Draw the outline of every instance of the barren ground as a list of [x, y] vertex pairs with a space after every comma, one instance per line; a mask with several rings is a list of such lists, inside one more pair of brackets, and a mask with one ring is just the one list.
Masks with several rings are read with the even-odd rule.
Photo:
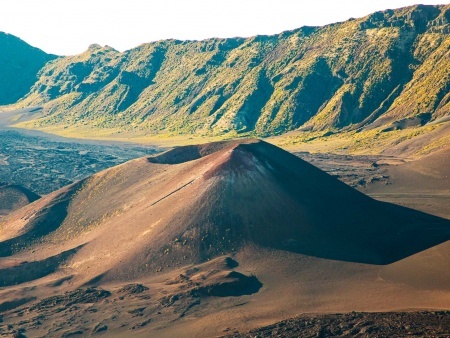
[[[99, 174], [80, 185], [47, 197], [25, 208], [25, 214], [45, 210], [39, 217], [48, 217], [56, 205], [69, 205], [59, 228], [43, 235], [42, 241], [17, 252], [4, 252], [0, 262], [3, 287], [0, 287], [0, 335], [46, 336], [125, 335], [165, 337], [183, 336], [249, 336], [253, 337], [354, 335], [403, 336], [407, 334], [438, 336], [448, 336], [450, 293], [448, 262], [450, 258], [450, 243], [445, 242], [387, 264], [374, 264], [333, 257], [333, 250], [321, 256], [289, 249], [285, 251], [254, 236], [255, 245], [221, 247], [219, 251], [204, 246], [210, 239], [189, 242], [191, 219], [197, 219], [196, 209], [206, 218], [198, 218], [202, 232], [212, 220], [225, 229], [233, 218], [227, 218], [227, 209], [234, 205], [246, 215], [251, 230], [253, 215], [238, 205], [245, 201], [253, 206], [279, 203], [263, 191], [285, 193], [285, 187], [275, 189], [284, 175], [268, 179], [256, 191], [259, 197], [255, 202], [245, 188], [254, 186], [245, 180], [239, 185], [243, 190], [229, 190], [220, 178], [236, 167], [264, 178], [278, 162], [259, 158], [255, 167], [252, 157], [244, 156], [238, 151], [236, 157], [226, 155], [198, 158], [194, 151], [156, 160], [139, 160]], [[297, 155], [371, 196], [450, 219], [448, 168], [448, 154], [444, 152], [417, 161], [392, 155], [377, 156], [313, 155], [302, 153]], [[313, 195], [321, 179], [312, 179], [305, 173], [304, 186], [299, 183], [294, 200], [300, 203], [304, 189]], [[15, 238], [20, 233], [24, 217], [19, 210], [13, 224], [0, 240]], [[193, 243], [207, 253], [206, 259], [190, 257], [195, 251], [185, 249]], [[215, 198], [222, 195], [238, 196], [236, 204], [221, 204]], [[212, 206], [223, 208], [218, 220], [204, 212]], [[11, 282], [7, 277], [22, 270], [21, 280]], [[324, 178], [323, 193], [336, 184]], [[342, 200], [338, 208], [359, 208]], [[197, 203], [207, 190], [207, 204]], [[172, 250], [181, 250], [184, 254], [172, 255]], [[50, 270], [41, 276], [43, 266]]]

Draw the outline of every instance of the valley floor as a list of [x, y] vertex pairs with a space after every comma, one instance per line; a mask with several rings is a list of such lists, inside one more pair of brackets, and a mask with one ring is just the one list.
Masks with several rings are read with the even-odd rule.
[[445, 218], [450, 219], [450, 174], [448, 169], [450, 165], [450, 149], [439, 151], [431, 155], [415, 160], [396, 155], [345, 155], [329, 153], [322, 153], [294, 152], [296, 155], [339, 179], [345, 183], [378, 200], [397, 204]]

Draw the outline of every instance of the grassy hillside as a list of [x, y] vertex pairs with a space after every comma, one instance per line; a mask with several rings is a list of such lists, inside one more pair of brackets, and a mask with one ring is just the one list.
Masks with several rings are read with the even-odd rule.
[[92, 45], [85, 53], [75, 56], [60, 58], [48, 63], [39, 73], [39, 79], [25, 98], [20, 102], [19, 106], [44, 105], [44, 116], [21, 126], [44, 129], [61, 127], [78, 131], [89, 130], [89, 135], [142, 135], [177, 135], [218, 136], [255, 135], [262, 136], [277, 135], [296, 129], [320, 136], [343, 131], [364, 131], [370, 136], [373, 129], [383, 132], [421, 127], [450, 115], [450, 6], [419, 6], [378, 12], [363, 18], [321, 27], [306, 27], [272, 36], [194, 41], [167, 40], [146, 44], [122, 53], [107, 46]]
[[0, 32], [0, 104], [2, 105], [14, 103], [28, 93], [33, 85], [38, 79], [37, 75], [40, 69], [50, 60], [54, 59], [56, 56], [47, 54], [40, 50], [29, 45], [15, 36]]

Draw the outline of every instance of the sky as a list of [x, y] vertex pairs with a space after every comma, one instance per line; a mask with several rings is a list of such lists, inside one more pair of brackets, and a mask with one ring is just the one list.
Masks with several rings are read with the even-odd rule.
[[71, 55], [80, 53], [86, 50], [90, 44], [108, 45], [122, 51], [135, 47], [143, 43], [171, 38], [197, 40], [213, 37], [246, 37], [261, 34], [273, 34], [307, 25], [314, 26], [327, 24], [364, 16], [375, 11], [412, 5], [417, 3], [428, 4], [437, 4], [441, 2], [422, 0], [307, 0], [165, 0], [156, 1], [148, 0], [0, 0], [0, 31], [12, 34], [49, 53], [60, 55]]

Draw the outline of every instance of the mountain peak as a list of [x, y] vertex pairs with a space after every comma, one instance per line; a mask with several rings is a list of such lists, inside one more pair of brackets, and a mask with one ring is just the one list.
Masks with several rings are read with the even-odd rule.
[[102, 46], [98, 44], [92, 44], [88, 46], [88, 51], [97, 51], [102, 50], [113, 51], [117, 52], [117, 50], [112, 47], [108, 45]]
[[98, 44], [94, 44], [96, 43], [89, 45], [88, 50], [95, 50], [102, 49], [102, 46]]

